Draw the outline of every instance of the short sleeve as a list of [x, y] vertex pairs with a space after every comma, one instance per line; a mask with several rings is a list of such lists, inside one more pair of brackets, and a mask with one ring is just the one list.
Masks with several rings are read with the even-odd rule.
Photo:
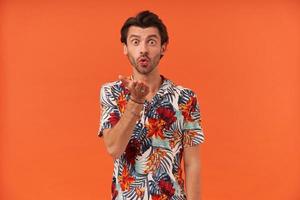
[[115, 99], [112, 93], [111, 92], [111, 88], [107, 85], [103, 85], [100, 90], [100, 120], [98, 132], [98, 136], [100, 137], [103, 135], [103, 131], [106, 129], [111, 128], [119, 121], [120, 117], [120, 113]]
[[199, 103], [196, 95], [193, 91], [190, 90], [186, 91], [182, 94], [182, 99], [184, 99], [180, 107], [184, 118], [183, 135], [183, 143], [184, 147], [189, 147], [197, 145], [204, 142], [204, 135], [201, 123], [201, 119]]

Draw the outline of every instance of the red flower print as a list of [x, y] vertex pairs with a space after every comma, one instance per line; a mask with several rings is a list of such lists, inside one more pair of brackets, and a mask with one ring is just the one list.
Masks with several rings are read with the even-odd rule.
[[152, 200], [168, 200], [168, 195], [167, 197], [164, 193], [163, 195], [154, 195], [152, 196]]
[[147, 167], [144, 172], [147, 173], [154, 172], [159, 168], [162, 158], [163, 160], [166, 155], [167, 155], [165, 151], [159, 148], [157, 149], [155, 149], [153, 153], [150, 155], [146, 165]]
[[192, 146], [193, 144], [194, 138], [196, 137], [197, 133], [197, 132], [190, 130], [188, 131], [186, 131], [184, 135], [183, 142], [184, 147]]
[[127, 102], [126, 97], [123, 91], [118, 98], [117, 103], [119, 109], [122, 114], [124, 113]]
[[172, 197], [174, 195], [175, 191], [171, 182], [163, 180], [160, 180], [158, 184], [163, 194], [165, 194], [169, 197]]
[[179, 109], [180, 109], [183, 115], [185, 120], [189, 121], [193, 121], [191, 114], [191, 112], [195, 111], [195, 109], [197, 101], [195, 97], [191, 97], [191, 99], [189, 99], [189, 101], [185, 104], [181, 104], [179, 105]]
[[161, 119], [158, 119], [150, 118], [149, 117], [148, 122], [145, 126], [147, 129], [148, 130], [147, 137], [152, 137], [154, 135], [156, 137], [161, 137], [159, 138], [163, 139], [165, 138], [163, 133], [163, 129], [165, 125], [165, 121]]
[[126, 95], [130, 93], [128, 89], [127, 89], [123, 83], [123, 81], [120, 86], [122, 90], [122, 92], [123, 90], [125, 95]]
[[111, 188], [112, 192], [111, 190], [112, 194], [112, 200], [115, 200], [118, 194], [118, 191], [116, 190], [116, 186], [114, 182], [113, 183]]
[[174, 131], [176, 132], [173, 132], [173, 136], [169, 141], [169, 142], [171, 149], [174, 149], [177, 143], [179, 143], [181, 140], [180, 133], [178, 131]]
[[112, 126], [114, 125], [119, 121], [120, 117], [118, 113], [114, 112], [112, 113], [110, 113], [109, 121]]
[[125, 151], [125, 158], [129, 164], [133, 165], [135, 164], [135, 160], [138, 155], [141, 155], [140, 150], [141, 145], [139, 141], [136, 139], [131, 139], [128, 144]]
[[127, 166], [124, 166], [122, 173], [122, 175], [118, 176], [118, 179], [121, 186], [122, 191], [128, 190], [131, 183], [134, 182], [134, 177], [132, 176], [130, 176]]
[[173, 122], [175, 122], [177, 118], [176, 119], [175, 112], [172, 110], [167, 108], [161, 107], [156, 110], [156, 111], [165, 122], [165, 126], [168, 130], [170, 126]]

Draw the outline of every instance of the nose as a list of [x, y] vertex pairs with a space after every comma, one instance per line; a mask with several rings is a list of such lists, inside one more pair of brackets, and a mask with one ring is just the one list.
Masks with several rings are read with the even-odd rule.
[[141, 42], [140, 49], [140, 53], [141, 55], [146, 54], [148, 54], [148, 48], [146, 43], [144, 41], [142, 44]]

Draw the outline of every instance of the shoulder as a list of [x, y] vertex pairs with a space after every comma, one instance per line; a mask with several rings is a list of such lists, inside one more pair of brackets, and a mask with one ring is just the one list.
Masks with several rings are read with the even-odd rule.
[[100, 99], [109, 99], [114, 100], [116, 95], [119, 93], [115, 91], [119, 91], [121, 87], [122, 83], [120, 80], [116, 80], [118, 81], [107, 82], [103, 83], [100, 87]]
[[103, 95], [107, 95], [113, 92], [114, 91], [120, 91], [122, 88], [122, 82], [119, 80], [116, 81], [108, 82], [103, 83], [100, 87], [100, 93]]
[[168, 80], [174, 91], [176, 91], [177, 94], [181, 96], [183, 95], [187, 96], [191, 96], [191, 97], [196, 95], [193, 89], [180, 85], [177, 84], [170, 80]]
[[117, 87], [121, 87], [122, 82], [119, 80], [116, 81], [108, 82], [102, 84], [100, 88], [102, 90], [107, 89], [111, 89]]

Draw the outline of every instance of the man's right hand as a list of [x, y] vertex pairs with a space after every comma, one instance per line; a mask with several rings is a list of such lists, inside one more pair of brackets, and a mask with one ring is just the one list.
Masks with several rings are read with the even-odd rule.
[[144, 83], [144, 82], [137, 80], [131, 80], [121, 75], [118, 76], [119, 80], [121, 80], [124, 85], [130, 92], [131, 96], [130, 98], [134, 101], [141, 103], [142, 103], [145, 101], [146, 97], [149, 93], [149, 86]]

